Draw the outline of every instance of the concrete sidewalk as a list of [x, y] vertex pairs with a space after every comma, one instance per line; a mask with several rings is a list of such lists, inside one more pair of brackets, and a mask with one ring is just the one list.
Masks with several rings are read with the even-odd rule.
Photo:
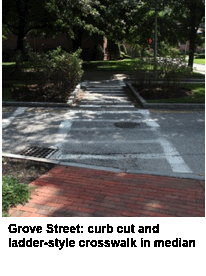
[[197, 73], [205, 74], [205, 65], [194, 63], [193, 67], [194, 71], [199, 72]]
[[32, 193], [30, 201], [25, 205], [18, 205], [17, 207], [10, 209], [9, 214], [12, 217], [131, 217], [201, 217], [205, 217], [205, 181], [185, 179], [162, 176], [157, 176], [138, 174], [121, 173], [104, 171], [73, 167], [68, 167], [59, 165], [29, 184], [37, 188]]

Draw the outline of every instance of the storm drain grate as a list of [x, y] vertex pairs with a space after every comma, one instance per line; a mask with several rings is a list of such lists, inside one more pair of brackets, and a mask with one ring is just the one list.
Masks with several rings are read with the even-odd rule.
[[136, 128], [140, 126], [140, 123], [132, 122], [118, 122], [114, 123], [115, 126], [121, 128]]
[[20, 155], [35, 157], [42, 158], [46, 158], [50, 157], [53, 153], [57, 151], [57, 149], [55, 148], [48, 148], [32, 146], [30, 147], [29, 147], [23, 150], [18, 153]]

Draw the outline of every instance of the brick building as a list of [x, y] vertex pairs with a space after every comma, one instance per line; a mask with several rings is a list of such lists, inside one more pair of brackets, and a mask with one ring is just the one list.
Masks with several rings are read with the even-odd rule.
[[[107, 38], [100, 36], [89, 36], [83, 32], [82, 38], [80, 43], [82, 50], [82, 58], [85, 60], [103, 60], [107, 59]], [[35, 52], [40, 53], [50, 50], [55, 49], [60, 45], [64, 51], [65, 50], [69, 52], [73, 52], [73, 41], [66, 36], [62, 34], [54, 38], [48, 37], [42, 38], [44, 37], [34, 37], [30, 35], [26, 35], [26, 39], [30, 46]], [[10, 34], [6, 40], [2, 41], [2, 60], [7, 61], [11, 60], [15, 52], [17, 45], [17, 36]]]

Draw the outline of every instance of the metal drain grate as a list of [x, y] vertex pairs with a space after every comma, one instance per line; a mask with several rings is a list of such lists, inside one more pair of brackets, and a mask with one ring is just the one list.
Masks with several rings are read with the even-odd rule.
[[136, 128], [140, 126], [140, 123], [132, 122], [118, 122], [113, 124], [116, 125], [114, 126], [121, 128]]
[[36, 157], [43, 158], [49, 158], [53, 153], [57, 151], [57, 149], [55, 148], [46, 148], [40, 147], [33, 146], [29, 147], [23, 150], [18, 153], [20, 155]]

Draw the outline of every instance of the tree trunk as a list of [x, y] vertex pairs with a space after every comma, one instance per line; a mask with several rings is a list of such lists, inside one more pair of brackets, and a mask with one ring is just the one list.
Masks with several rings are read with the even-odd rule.
[[23, 53], [24, 51], [24, 34], [20, 33], [18, 35], [17, 42], [17, 46], [16, 50], [22, 51], [20, 52]]
[[79, 29], [75, 30], [74, 28], [74, 33], [75, 39], [73, 41], [73, 52], [74, 52], [80, 48], [82, 47], [82, 39], [83, 29]]
[[193, 2], [190, 6], [190, 17], [191, 21], [190, 26], [190, 42], [189, 53], [189, 57], [188, 66], [192, 68], [190, 69], [193, 69], [194, 53], [195, 53], [196, 45], [196, 41], [197, 31], [196, 27], [197, 19], [196, 15], [197, 11], [197, 6], [196, 2]]

